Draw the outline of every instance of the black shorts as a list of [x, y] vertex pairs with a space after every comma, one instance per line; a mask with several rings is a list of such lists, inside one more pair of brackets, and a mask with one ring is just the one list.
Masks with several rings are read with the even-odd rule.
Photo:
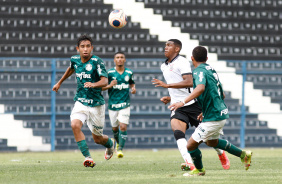
[[187, 124], [187, 129], [189, 128], [189, 124], [196, 127], [199, 125], [200, 121], [196, 119], [198, 118], [197, 117], [201, 112], [202, 114], [202, 110], [198, 102], [196, 102], [192, 104], [187, 106], [182, 106], [184, 107], [179, 108], [174, 112], [175, 111], [171, 111], [171, 116], [170, 120], [175, 119], [181, 120]]

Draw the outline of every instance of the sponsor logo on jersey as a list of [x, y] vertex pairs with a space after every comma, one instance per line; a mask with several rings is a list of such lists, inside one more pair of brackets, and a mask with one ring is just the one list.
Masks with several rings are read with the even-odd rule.
[[97, 61], [97, 58], [91, 58], [91, 60]]
[[80, 79], [81, 80], [84, 78], [90, 79], [91, 78], [91, 74], [87, 74], [84, 72], [80, 73], [76, 73], [76, 77]]
[[124, 79], [125, 81], [129, 81], [129, 76], [127, 74]]
[[87, 64], [85, 68], [87, 71], [91, 71], [92, 69], [92, 65], [91, 64]]
[[113, 109], [114, 108], [120, 108], [126, 106], [127, 103], [125, 102], [118, 104], [113, 104], [111, 105]]
[[124, 89], [128, 89], [129, 88], [129, 84], [121, 83], [123, 84], [113, 86], [113, 89], [117, 89], [121, 90]]
[[213, 67], [209, 66], [204, 67], [207, 69], [205, 70], [214, 70]]
[[77, 98], [79, 99], [77, 100], [83, 103], [93, 104], [91, 103], [93, 103], [93, 99]]
[[228, 114], [228, 109], [227, 108], [221, 111], [221, 116], [224, 114]]

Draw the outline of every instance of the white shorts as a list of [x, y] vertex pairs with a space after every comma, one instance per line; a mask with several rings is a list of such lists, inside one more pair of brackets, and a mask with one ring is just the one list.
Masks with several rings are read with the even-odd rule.
[[77, 119], [81, 121], [84, 125], [86, 123], [88, 127], [92, 133], [98, 136], [102, 136], [103, 135], [103, 131], [105, 120], [105, 105], [103, 105], [92, 107], [86, 106], [81, 103], [77, 101], [76, 101], [73, 109], [70, 116], [71, 120]]
[[122, 109], [118, 111], [109, 110], [109, 115], [112, 127], [117, 127], [119, 126], [119, 122], [123, 123], [128, 125], [129, 124], [130, 112], [130, 107], [126, 107], [128, 108]]
[[225, 120], [217, 121], [204, 122], [200, 123], [198, 127], [197, 127], [192, 135], [192, 137], [195, 141], [199, 143], [200, 141], [207, 142], [208, 140], [212, 140], [217, 139], [221, 136], [219, 135], [224, 135], [223, 132], [223, 128], [226, 122], [226, 118]]

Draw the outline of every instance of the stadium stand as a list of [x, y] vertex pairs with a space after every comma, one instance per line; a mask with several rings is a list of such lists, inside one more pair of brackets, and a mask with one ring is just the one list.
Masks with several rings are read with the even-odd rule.
[[[21, 0], [16, 3], [6, 1], [1, 1], [0, 24], [1, 29], [0, 34], [1, 42], [0, 46], [1, 56], [14, 56], [39, 57], [68, 57], [76, 52], [75, 45], [77, 37], [83, 33], [89, 34], [95, 41], [95, 53], [100, 56], [111, 57], [116, 52], [120, 50], [128, 53], [128, 57], [143, 58], [146, 51], [146, 57], [157, 58], [162, 57], [164, 43], [158, 41], [158, 36], [150, 35], [147, 29], [141, 29], [139, 24], [131, 22], [129, 17], [126, 31], [121, 31], [110, 27], [108, 23], [108, 15], [113, 8], [109, 5], [105, 5], [102, 0], [84, 1], [46, 1], [42, 0], [38, 1]], [[112, 46], [106, 44], [110, 42]]]
[[[103, 58], [111, 58], [116, 51], [122, 51], [126, 53], [129, 59], [125, 65], [134, 71], [138, 90], [136, 95], [132, 96], [131, 112], [132, 112], [128, 142], [125, 148], [176, 148], [175, 140], [170, 128], [169, 116], [170, 112], [158, 99], [168, 94], [167, 90], [153, 87], [150, 82], [154, 78], [164, 80], [160, 72], [160, 65], [165, 60], [156, 58], [163, 58], [164, 42], [158, 41], [158, 36], [150, 34], [148, 29], [141, 29], [140, 23], [130, 22], [130, 16], [126, 29], [115, 30], [108, 25], [107, 16], [113, 7], [100, 0], [53, 0], [49, 1], [41, 0], [19, 0], [13, 3], [9, 1], [1, 0], [0, 23], [0, 57], [43, 57], [47, 59], [10, 58], [0, 59], [0, 104], [4, 104], [3, 113], [13, 113], [16, 121], [22, 120], [24, 129], [31, 129], [34, 137], [42, 137], [42, 144], [50, 144], [51, 115], [51, 74], [51, 61], [47, 58], [65, 58], [75, 54], [75, 46], [76, 38], [82, 33], [87, 33], [95, 39], [94, 53]], [[180, 27], [182, 32], [189, 33], [191, 39], [199, 40], [199, 44], [209, 46], [209, 51], [217, 53], [219, 59], [270, 60], [279, 60], [281, 53], [281, 32], [281, 16], [279, 10], [282, 4], [279, 0], [270, 1], [240, 0], [236, 1], [204, 0], [136, 0], [136, 2], [144, 2], [146, 7], [154, 9], [154, 13], [163, 16], [164, 20], [171, 20], [173, 26]], [[67, 79], [56, 96], [56, 137], [55, 142], [57, 150], [70, 149], [78, 149], [72, 133], [69, 120], [69, 114], [73, 105], [73, 98], [75, 94], [75, 78], [73, 76]], [[281, 146], [281, 136], [277, 135], [276, 129], [269, 128], [267, 121], [260, 120], [257, 114], [249, 113], [249, 107], [246, 105], [246, 146], [267, 147], [276, 147]], [[231, 114], [225, 128], [225, 137], [236, 145], [240, 145], [240, 124], [241, 108], [239, 99], [231, 98], [232, 91], [226, 91], [226, 101]], [[264, 90], [263, 94], [270, 97], [276, 103], [282, 105], [281, 94], [281, 75], [254, 75], [247, 75], [247, 81], [254, 82], [255, 88]], [[265, 62], [248, 63], [247, 68], [253, 71], [281, 71], [282, 66], [281, 62]], [[57, 82], [69, 64], [69, 59], [58, 59], [56, 63], [57, 72], [56, 80]], [[0, 151], [8, 151], [23, 150], [8, 144], [10, 140], [0, 137]], [[86, 125], [83, 130], [86, 135], [90, 148], [101, 148], [94, 143]], [[238, 74], [242, 68], [241, 63], [229, 61], [226, 66], [234, 68]], [[106, 118], [105, 134], [112, 135], [108, 115]], [[114, 66], [111, 59], [105, 59], [106, 67], [110, 68]], [[193, 128], [188, 131], [187, 135], [192, 134]], [[103, 92], [105, 97], [107, 102], [107, 93]]]
[[155, 13], [162, 15], [164, 20], [172, 21], [172, 25], [176, 27], [180, 27], [182, 32], [189, 33], [191, 39], [195, 39], [199, 40], [200, 45], [204, 45], [209, 46], [209, 51], [218, 54], [218, 59], [225, 60], [281, 60], [281, 29], [282, 23], [280, 10], [282, 6], [282, 0], [258, 0], [239, 0], [235, 1], [207, 0], [136, 0], [136, 2], [144, 2], [146, 8], [153, 8]]

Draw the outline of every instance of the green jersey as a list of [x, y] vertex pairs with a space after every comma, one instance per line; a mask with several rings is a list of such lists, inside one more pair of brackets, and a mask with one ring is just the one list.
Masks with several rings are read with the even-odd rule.
[[122, 74], [118, 73], [115, 68], [112, 68], [108, 70], [108, 80], [110, 84], [112, 80], [117, 80], [117, 85], [116, 85], [109, 89], [108, 90], [109, 99], [108, 104], [108, 109], [118, 111], [116, 110], [120, 110], [130, 106], [130, 97], [129, 93], [130, 87], [131, 84], [135, 84], [133, 77], [133, 73], [130, 69], [126, 68]]
[[81, 60], [80, 55], [75, 55], [71, 57], [71, 59], [70, 68], [75, 70], [76, 77], [77, 81], [77, 89], [76, 94], [74, 98], [74, 101], [78, 101], [87, 106], [93, 107], [105, 104], [105, 102], [101, 92], [101, 88], [84, 88], [84, 83], [89, 82], [94, 83], [98, 81], [99, 81], [101, 76], [107, 77], [107, 72], [105, 68], [104, 63], [100, 58], [94, 55], [90, 58], [90, 60], [84, 63], [81, 62]]
[[224, 102], [223, 91], [222, 86], [219, 80], [218, 75], [214, 69], [210, 66], [208, 64], [204, 63], [205, 64], [200, 64], [193, 72], [193, 85], [195, 89], [198, 84], [204, 84], [205, 86], [205, 90], [197, 99], [202, 108], [204, 119], [203, 117], [203, 122], [212, 121], [218, 121], [223, 120], [229, 118], [228, 110], [227, 107]]

